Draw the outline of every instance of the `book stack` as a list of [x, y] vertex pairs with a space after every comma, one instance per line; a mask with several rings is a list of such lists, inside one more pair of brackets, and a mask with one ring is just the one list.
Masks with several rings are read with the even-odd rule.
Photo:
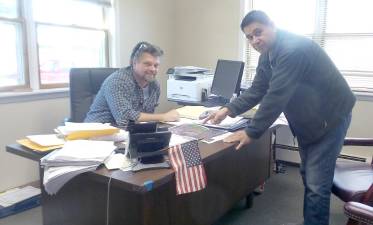
[[28, 186], [14, 188], [1, 193], [0, 194], [0, 218], [24, 211], [26, 210], [40, 205], [41, 192], [39, 188], [31, 185], [26, 185]]
[[43, 157], [40, 162], [41, 166], [44, 167], [44, 173], [43, 184], [45, 189], [48, 194], [56, 194], [65, 183], [74, 177], [82, 173], [96, 170], [98, 166], [104, 162], [106, 158], [110, 156], [116, 148], [113, 141], [77, 140], [67, 141], [62, 148], [54, 151]]

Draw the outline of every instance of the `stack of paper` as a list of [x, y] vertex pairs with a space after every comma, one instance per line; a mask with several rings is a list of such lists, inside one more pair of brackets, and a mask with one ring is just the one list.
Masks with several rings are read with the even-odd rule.
[[114, 134], [101, 136], [96, 136], [89, 138], [89, 140], [93, 140], [108, 141], [120, 142], [124, 142], [128, 141], [129, 132], [122, 129], [120, 129], [119, 132]]
[[206, 68], [197, 67], [193, 66], [178, 66], [171, 68], [168, 72], [169, 74], [180, 75], [189, 74], [204, 73], [206, 74], [211, 73], [211, 70]]
[[65, 142], [64, 139], [60, 138], [55, 134], [48, 134], [44, 135], [30, 135], [25, 139], [17, 140], [18, 143], [33, 150], [38, 151], [47, 151], [59, 148], [61, 148]]
[[98, 166], [104, 162], [106, 158], [110, 156], [116, 147], [112, 141], [104, 141], [82, 140], [75, 140], [73, 141], [67, 141], [62, 149], [57, 150], [49, 154], [42, 158], [40, 163], [44, 168], [44, 178], [43, 182], [46, 192], [50, 194], [55, 194], [67, 181], [80, 174], [89, 171], [94, 171]]
[[110, 124], [96, 123], [77, 123], [67, 122], [66, 121], [65, 126], [61, 126], [57, 127], [55, 131], [60, 135], [64, 137], [67, 140], [86, 139], [99, 136], [111, 135], [119, 132], [120, 129], [112, 126]]
[[184, 137], [188, 137], [196, 139], [205, 140], [211, 140], [211, 138], [212, 138], [227, 132], [226, 131], [217, 129], [209, 128], [206, 127], [198, 124], [192, 124], [185, 124], [176, 126], [169, 128], [173, 135], [176, 135]]
[[250, 120], [251, 119], [244, 118], [240, 116], [238, 116], [234, 118], [228, 116], [219, 124], [213, 124], [209, 121], [206, 123], [202, 123], [205, 121], [203, 120], [199, 120], [184, 118], [180, 118], [180, 120], [176, 122], [167, 122], [167, 123], [175, 126], [179, 126], [189, 124], [198, 124], [207, 127], [212, 128], [216, 128], [225, 130], [230, 131], [234, 131], [241, 128], [244, 128]]
[[96, 170], [98, 166], [99, 165], [93, 165], [91, 166], [71, 166], [55, 167], [45, 168], [44, 171], [44, 177], [43, 184], [46, 192], [51, 195], [56, 193], [61, 189], [63, 185], [76, 176], [83, 173]]
[[245, 127], [249, 121], [249, 119], [244, 118], [240, 116], [234, 117], [234, 118], [227, 116], [221, 123], [217, 124], [211, 124], [210, 121], [205, 124], [204, 125], [208, 127], [218, 128], [232, 131]]

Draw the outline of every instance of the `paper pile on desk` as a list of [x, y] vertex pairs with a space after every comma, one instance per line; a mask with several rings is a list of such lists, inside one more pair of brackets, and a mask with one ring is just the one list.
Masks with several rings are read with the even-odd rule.
[[[205, 124], [203, 124], [203, 118], [202, 120], [189, 118], [185, 117], [180, 118], [180, 120], [175, 122], [166, 122], [169, 124], [177, 126], [187, 124], [198, 124], [209, 127], [223, 128], [228, 129], [235, 126], [239, 126], [243, 124], [241, 123], [247, 123], [248, 121], [248, 119], [241, 116], [231, 117], [227, 116], [221, 123], [217, 124], [211, 124], [211, 122], [209, 121]], [[195, 113], [196, 116], [199, 113]]]
[[206, 127], [198, 124], [194, 124], [193, 123], [189, 124], [184, 124], [176, 126], [169, 128], [173, 135], [177, 135], [182, 136], [189, 137], [200, 140], [211, 140], [213, 137], [226, 133], [226, 131], [217, 129], [209, 128]]
[[90, 140], [107, 141], [112, 141], [117, 143], [120, 142], [124, 142], [128, 141], [129, 132], [122, 129], [120, 129], [118, 133], [110, 134], [111, 135], [95, 136], [88, 139]]
[[44, 168], [44, 177], [43, 182], [46, 192], [50, 194], [54, 194], [68, 181], [74, 177], [84, 172], [96, 170], [99, 165], [103, 163], [106, 158], [111, 155], [116, 147], [112, 141], [104, 141], [82, 140], [75, 140], [73, 141], [67, 141], [62, 149], [56, 150], [47, 155], [41, 159], [40, 163]]
[[240, 116], [232, 117], [227, 116], [221, 123], [217, 124], [213, 124], [209, 121], [205, 124], [204, 125], [211, 128], [216, 128], [223, 129], [231, 131], [233, 131], [246, 127], [250, 119], [244, 118]]
[[77, 123], [67, 122], [66, 121], [65, 126], [60, 126], [55, 129], [55, 130], [59, 135], [64, 137], [66, 140], [87, 139], [94, 137], [100, 136], [111, 135], [118, 133], [121, 129], [114, 127], [109, 124], [97, 123]]

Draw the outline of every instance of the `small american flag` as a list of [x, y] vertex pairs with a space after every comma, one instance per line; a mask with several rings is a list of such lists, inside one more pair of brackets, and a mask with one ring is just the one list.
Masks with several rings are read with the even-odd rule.
[[192, 141], [174, 146], [169, 148], [169, 156], [171, 164], [175, 172], [176, 184], [176, 190], [178, 195], [193, 192], [198, 191], [206, 187], [207, 181], [198, 146], [198, 140], [192, 140]]

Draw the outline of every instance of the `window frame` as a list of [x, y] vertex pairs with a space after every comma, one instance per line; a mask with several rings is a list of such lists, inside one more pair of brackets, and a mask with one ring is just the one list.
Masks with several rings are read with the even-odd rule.
[[[70, 25], [53, 23], [41, 22], [33, 21], [34, 23], [35, 40], [37, 44], [37, 29], [38, 25], [45, 25], [55, 27], [61, 27], [77, 29], [84, 30], [90, 30], [103, 31], [105, 35], [104, 53], [105, 61], [105, 67], [108, 67], [110, 63], [109, 54], [109, 31], [107, 27], [99, 28], [94, 28], [85, 26], [81, 26], [72, 24]], [[36, 47], [37, 70], [38, 83], [39, 89], [47, 89], [60, 88], [69, 87], [69, 83], [60, 83], [42, 84], [41, 81], [40, 64], [39, 47]], [[107, 11], [105, 7], [106, 6], [111, 6], [110, 4], [108, 5], [107, 1], [87, 0], [80, 0], [78, 1], [85, 2], [91, 2], [89, 3], [100, 5], [101, 7], [103, 18], [104, 23], [106, 24], [108, 18], [107, 15]]]
[[[34, 27], [36, 31], [37, 29], [38, 25], [44, 25], [53, 27], [57, 27], [70, 28], [82, 30], [97, 31], [103, 31], [105, 36], [105, 42], [104, 46], [105, 50], [104, 51], [105, 63], [104, 67], [108, 67], [109, 65], [109, 40], [108, 29], [104, 28], [101, 29], [82, 26], [72, 25], [64, 25], [52, 23], [39, 22], [35, 22], [35, 26]], [[70, 83], [60, 83], [42, 84], [41, 82], [40, 63], [39, 48], [38, 46], [36, 50], [37, 54], [37, 64], [38, 78], [38, 82], [40, 89], [44, 89], [59, 88], [68, 87]], [[38, 35], [35, 30], [36, 40], [37, 42], [37, 37]]]
[[16, 90], [30, 90], [29, 82], [30, 83], [29, 63], [27, 59], [28, 53], [26, 27], [24, 15], [24, 11], [22, 6], [23, 2], [23, 0], [16, 0], [17, 4], [17, 14], [18, 14], [17, 18], [13, 18], [1, 17], [0, 15], [0, 21], [5, 23], [7, 22], [11, 23], [18, 24], [20, 29], [20, 34], [21, 42], [23, 43], [18, 43], [20, 47], [21, 46], [22, 46], [21, 53], [23, 61], [23, 74], [24, 84], [16, 85], [4, 86], [0, 86], [0, 92]]
[[111, 61], [110, 40], [109, 26], [108, 23], [109, 15], [112, 5], [109, 0], [78, 0], [82, 2], [89, 2], [100, 6], [103, 14], [104, 27], [100, 28], [97, 28], [85, 26], [80, 26], [72, 24], [70, 25], [64, 25], [56, 23], [40, 22], [34, 20], [32, 9], [33, 2], [29, 0], [16, 0], [17, 4], [17, 18], [0, 17], [0, 22], [7, 22], [19, 24], [20, 36], [21, 42], [18, 46], [22, 46], [23, 73], [24, 84], [20, 85], [15, 85], [0, 87], [0, 95], [8, 95], [7, 92], [14, 92], [14, 93], [39, 91], [46, 90], [51, 90], [56, 89], [59, 93], [62, 88], [67, 88], [70, 83], [60, 83], [42, 84], [41, 81], [40, 64], [39, 49], [37, 41], [37, 27], [40, 25], [46, 25], [54, 27], [64, 27], [76, 29], [102, 31], [104, 34], [104, 51], [103, 56], [105, 59], [104, 63], [105, 68], [109, 66]]

